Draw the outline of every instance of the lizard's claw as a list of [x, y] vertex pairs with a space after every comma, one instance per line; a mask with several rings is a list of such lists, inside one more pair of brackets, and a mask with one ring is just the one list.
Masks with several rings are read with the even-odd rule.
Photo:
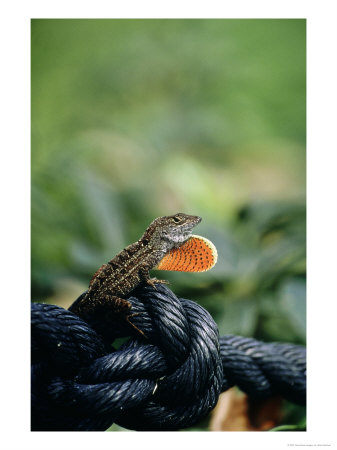
[[138, 332], [145, 338], [148, 339], [144, 332], [134, 325], [130, 320], [130, 318], [131, 318], [140, 314], [142, 313], [134, 313], [132, 314], [131, 314], [127, 316], [126, 317], [126, 321]]
[[156, 284], [169, 284], [169, 281], [165, 280], [160, 280], [156, 278], [151, 278], [146, 281], [148, 285], [149, 285], [155, 289], [156, 288]]

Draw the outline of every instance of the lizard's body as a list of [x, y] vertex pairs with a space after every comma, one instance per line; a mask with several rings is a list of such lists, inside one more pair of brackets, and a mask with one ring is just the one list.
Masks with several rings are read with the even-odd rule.
[[133, 326], [129, 319], [132, 315], [127, 313], [131, 310], [131, 303], [125, 300], [126, 296], [143, 281], [153, 286], [163, 281], [150, 278], [149, 271], [154, 268], [171, 249], [179, 247], [191, 236], [192, 229], [201, 221], [200, 217], [179, 213], [174, 216], [167, 216], [161, 217], [152, 222], [143, 235], [138, 241], [128, 246], [97, 271], [92, 278], [86, 293], [68, 309], [84, 319], [89, 315], [103, 314], [105, 318], [109, 316], [123, 315], [129, 323]]

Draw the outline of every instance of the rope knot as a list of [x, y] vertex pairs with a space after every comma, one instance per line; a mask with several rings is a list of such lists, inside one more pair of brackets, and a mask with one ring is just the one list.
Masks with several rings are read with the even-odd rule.
[[[157, 285], [155, 289], [148, 287], [138, 288], [128, 300], [132, 303], [132, 322], [145, 333], [147, 338], [133, 336], [118, 349], [108, 349], [106, 324], [91, 324], [97, 333], [84, 322], [69, 312], [55, 306], [47, 305], [38, 306], [34, 315], [49, 314], [49, 328], [51, 324], [50, 317], [57, 322], [56, 328], [60, 331], [62, 320], [73, 321], [72, 326], [67, 328], [68, 341], [77, 342], [72, 348], [74, 365], [67, 350], [67, 364], [61, 363], [61, 367], [55, 368], [67, 346], [54, 339], [53, 350], [50, 355], [36, 344], [34, 353], [36, 362], [33, 366], [34, 379], [44, 380], [41, 386], [33, 383], [33, 406], [36, 428], [52, 430], [104, 430], [114, 422], [129, 429], [142, 430], [174, 430], [190, 426], [214, 408], [221, 391], [223, 380], [222, 364], [217, 326], [207, 311], [192, 301], [178, 298], [165, 286]], [[37, 320], [33, 322], [33, 336], [41, 335], [42, 319], [37, 325]], [[125, 334], [118, 329], [110, 331], [114, 337]], [[87, 341], [97, 343], [88, 349]], [[99, 336], [100, 332], [105, 338], [104, 342]], [[44, 364], [38, 362], [43, 356]], [[84, 347], [86, 359], [82, 355]]]

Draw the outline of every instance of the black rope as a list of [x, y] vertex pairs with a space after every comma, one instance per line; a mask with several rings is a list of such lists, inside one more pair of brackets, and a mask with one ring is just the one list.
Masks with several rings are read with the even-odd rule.
[[[145, 287], [137, 288], [128, 299], [132, 304], [132, 313], [140, 313], [132, 317], [132, 322], [146, 334], [146, 340], [125, 322], [111, 325], [101, 322], [86, 323], [69, 311], [57, 306], [37, 303], [32, 305], [32, 430], [57, 431], [104, 431], [115, 422], [128, 429], [141, 430], [176, 430], [191, 426], [211, 411], [217, 403], [220, 393], [235, 385], [252, 397], [263, 398], [278, 394], [295, 403], [304, 404], [306, 397], [306, 353], [303, 347], [290, 344], [263, 343], [253, 339], [229, 335], [219, 338], [217, 326], [208, 312], [199, 305], [189, 300], [178, 298], [164, 285], [155, 288]], [[112, 346], [116, 338], [133, 335], [117, 349]]]

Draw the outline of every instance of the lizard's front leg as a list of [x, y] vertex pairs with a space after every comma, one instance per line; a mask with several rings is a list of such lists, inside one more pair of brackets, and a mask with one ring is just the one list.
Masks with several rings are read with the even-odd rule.
[[147, 284], [154, 288], [156, 288], [156, 284], [169, 284], [169, 281], [165, 280], [160, 280], [156, 278], [150, 278], [149, 270], [144, 268], [143, 268], [139, 270], [139, 275], [141, 280], [145, 282]]

